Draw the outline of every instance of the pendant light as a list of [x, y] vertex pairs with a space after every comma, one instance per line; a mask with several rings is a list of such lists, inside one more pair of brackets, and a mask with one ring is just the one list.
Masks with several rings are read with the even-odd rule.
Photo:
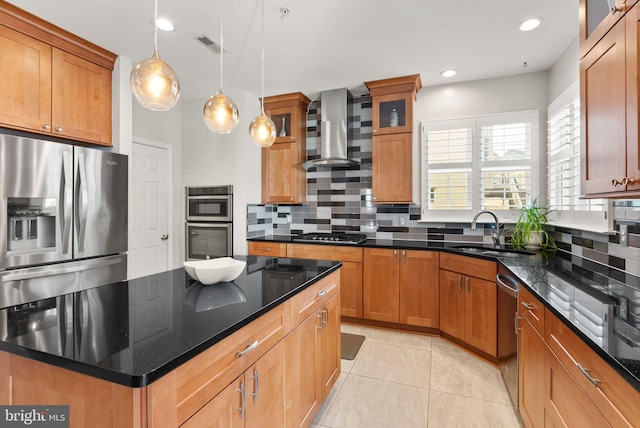
[[134, 95], [143, 107], [156, 111], [166, 111], [170, 109], [177, 103], [180, 93], [180, 84], [177, 76], [173, 69], [165, 62], [160, 58], [157, 48], [157, 19], [158, 11], [157, 0], [155, 0], [154, 27], [154, 49], [151, 57], [141, 61], [133, 68], [130, 78], [130, 82]]
[[203, 112], [204, 120], [209, 129], [216, 133], [223, 134], [227, 134], [234, 130], [238, 123], [239, 119], [239, 113], [236, 105], [232, 99], [223, 93], [223, 56], [224, 52], [223, 35], [223, 0], [220, 0], [221, 5], [220, 48], [220, 88], [218, 92], [209, 98], [205, 104]]
[[262, 0], [262, 10], [261, 33], [262, 44], [261, 49], [261, 112], [251, 123], [249, 130], [250, 135], [256, 145], [263, 147], [269, 147], [275, 142], [276, 136], [276, 128], [274, 122], [264, 113], [264, 0]]

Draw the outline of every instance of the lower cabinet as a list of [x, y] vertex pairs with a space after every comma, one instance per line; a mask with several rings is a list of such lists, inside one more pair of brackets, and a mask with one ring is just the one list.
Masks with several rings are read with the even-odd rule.
[[[339, 296], [336, 294], [298, 326], [291, 334], [293, 345], [293, 353], [298, 356], [293, 362], [293, 427], [306, 427], [310, 426], [317, 412], [336, 381], [340, 373], [340, 323]], [[266, 424], [262, 426], [277, 426]]]
[[526, 362], [526, 364], [519, 364], [518, 370], [519, 374], [519, 411], [526, 426], [530, 428], [544, 428], [545, 378], [545, 356], [546, 346], [544, 340], [529, 322], [524, 318], [520, 318], [519, 322], [520, 326], [518, 337], [518, 354], [520, 361]]
[[292, 416], [292, 398], [291, 377], [292, 361], [291, 336], [288, 336], [263, 356], [249, 369], [235, 380], [187, 421], [182, 427], [191, 428], [211, 427], [215, 428], [242, 427], [282, 427], [291, 426]]
[[439, 288], [438, 283], [439, 253], [432, 251], [364, 248], [363, 306], [364, 318], [374, 320], [426, 327], [438, 328], [439, 323]]

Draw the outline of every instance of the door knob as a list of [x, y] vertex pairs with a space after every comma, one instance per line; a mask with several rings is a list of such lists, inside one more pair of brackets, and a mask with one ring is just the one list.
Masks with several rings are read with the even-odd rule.
[[163, 242], [164, 241], [166, 240], [170, 237], [166, 234], [163, 235], [161, 235], [160, 238]]

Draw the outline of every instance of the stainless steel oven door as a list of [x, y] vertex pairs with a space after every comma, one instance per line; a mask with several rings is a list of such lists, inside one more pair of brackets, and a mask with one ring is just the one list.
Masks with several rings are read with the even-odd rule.
[[186, 221], [212, 221], [231, 222], [233, 219], [233, 204], [231, 195], [218, 195], [214, 196], [186, 196]]
[[232, 256], [232, 223], [186, 223], [186, 260], [196, 260], [209, 259], [219, 257]]

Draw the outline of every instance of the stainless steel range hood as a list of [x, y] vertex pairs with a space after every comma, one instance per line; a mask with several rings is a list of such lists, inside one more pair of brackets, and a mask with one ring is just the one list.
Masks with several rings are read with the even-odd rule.
[[334, 167], [338, 166], [343, 167], [359, 166], [358, 162], [347, 158], [347, 149], [348, 117], [351, 116], [351, 105], [350, 101], [352, 97], [351, 93], [345, 88], [323, 91], [320, 95], [321, 109], [321, 140], [319, 148], [320, 157], [306, 161], [301, 166], [306, 170], [319, 166]]

